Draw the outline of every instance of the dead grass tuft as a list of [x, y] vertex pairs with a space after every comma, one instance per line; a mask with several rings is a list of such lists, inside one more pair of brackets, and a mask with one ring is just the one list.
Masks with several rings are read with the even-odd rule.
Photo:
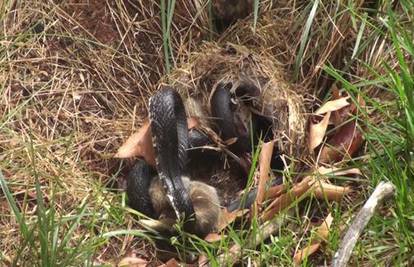
[[[302, 97], [313, 104], [316, 96], [324, 95], [334, 82], [320, 67], [327, 63], [359, 76], [367, 76], [366, 65], [349, 63], [360, 25], [353, 25], [347, 7], [328, 1], [319, 1], [321, 6], [314, 17], [308, 39], [303, 36], [309, 12], [305, 12], [308, 1], [278, 1], [278, 7], [270, 1], [263, 1], [255, 31], [249, 17], [241, 21], [218, 37], [211, 32], [207, 7], [200, 1], [176, 1], [171, 38], [173, 66], [182, 66], [167, 77], [165, 73], [160, 20], [160, 9], [156, 1], [98, 0], [36, 1], [10, 1], [6, 4], [0, 33], [0, 168], [29, 225], [35, 226], [37, 208], [35, 186], [38, 180], [46, 203], [56, 210], [56, 218], [62, 225], [58, 233], [60, 237], [70, 227], [64, 219], [77, 214], [82, 203], [87, 203], [86, 216], [81, 219], [82, 225], [76, 228], [70, 247], [87, 246], [97, 261], [110, 262], [133, 251], [149, 259], [153, 258], [153, 252], [144, 241], [134, 241], [130, 235], [103, 240], [99, 234], [120, 228], [134, 229], [133, 219], [123, 213], [121, 194], [110, 191], [107, 186], [123, 187], [119, 178], [123, 165], [111, 158], [124, 139], [141, 124], [146, 115], [148, 99], [162, 77], [172, 84], [196, 86], [202, 74], [197, 71], [198, 63], [221, 67], [213, 82], [230, 78], [233, 67], [223, 61], [229, 61], [237, 66], [239, 55], [221, 58], [213, 64], [206, 62], [205, 54], [215, 54], [229, 42], [246, 47], [253, 56], [251, 71], [257, 70], [278, 85], [280, 95], [271, 97], [289, 99], [289, 108], [300, 110], [298, 104]], [[0, 191], [0, 248], [6, 261], [15, 258], [21, 246], [18, 225]], [[385, 41], [379, 40], [362, 58], [374, 66], [379, 66], [385, 57], [392, 57]], [[289, 146], [304, 139], [306, 111], [298, 111], [298, 135]], [[27, 246], [22, 252], [24, 261], [38, 260]], [[382, 98], [383, 91], [371, 86], [369, 95]], [[216, 40], [214, 44], [200, 46], [203, 40]], [[356, 1], [353, 5], [362, 7], [364, 1]], [[309, 105], [306, 112], [314, 107]]]
[[[158, 7], [154, 1], [131, 2], [127, 1], [40, 1], [22, 2], [12, 1], [7, 7], [6, 19], [2, 23], [2, 46], [0, 81], [2, 86], [0, 111], [2, 116], [0, 132], [1, 169], [5, 175], [11, 190], [19, 201], [21, 211], [30, 221], [34, 221], [36, 216], [35, 185], [38, 180], [46, 199], [53, 199], [58, 219], [75, 213], [80, 204], [86, 199], [91, 212], [97, 216], [108, 203], [120, 206], [118, 196], [103, 190], [103, 185], [117, 185], [116, 176], [120, 168], [120, 162], [110, 159], [120, 143], [142, 120], [146, 112], [147, 100], [163, 72]], [[16, 242], [19, 229], [11, 214], [2, 208], [7, 206], [5, 199], [1, 198], [2, 215], [0, 236], [2, 240], [0, 248], [8, 258], [14, 258], [21, 244]], [[191, 17], [179, 16], [181, 26], [189, 28], [198, 26]], [[78, 228], [76, 232], [73, 245], [82, 240], [91, 229]], [[98, 223], [98, 231], [90, 236], [99, 236], [103, 221]], [[188, 36], [176, 41], [184, 42], [194, 37]], [[110, 253], [106, 260], [114, 255], [104, 248], [102, 253]], [[124, 254], [116, 248], [116, 255]], [[186, 9], [195, 9], [187, 3]], [[31, 257], [27, 247], [27, 259]]]

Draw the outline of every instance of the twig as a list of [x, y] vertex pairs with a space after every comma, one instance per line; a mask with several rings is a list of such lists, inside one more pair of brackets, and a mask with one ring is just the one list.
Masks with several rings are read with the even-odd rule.
[[353, 249], [357, 241], [363, 230], [373, 215], [378, 205], [385, 199], [393, 195], [395, 190], [395, 186], [389, 182], [380, 182], [370, 197], [362, 208], [356, 216], [353, 222], [349, 228], [343, 239], [337, 252], [335, 253], [332, 266], [335, 267], [341, 267], [346, 266], [350, 258]]

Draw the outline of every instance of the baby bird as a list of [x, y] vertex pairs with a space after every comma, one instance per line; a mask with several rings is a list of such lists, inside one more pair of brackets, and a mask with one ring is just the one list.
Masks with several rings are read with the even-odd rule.
[[[197, 235], [204, 236], [218, 229], [217, 228], [220, 216], [220, 201], [216, 189], [202, 182], [196, 181], [192, 181], [187, 177], [183, 176], [182, 178], [185, 188], [187, 189], [194, 208], [195, 216], [195, 220], [194, 229], [189, 230]], [[158, 177], [154, 177], [149, 189], [149, 193], [154, 211], [160, 220], [171, 224], [171, 219], [175, 221], [176, 217], [173, 209], [169, 201], [165, 190], [159, 178]]]
[[[152, 218], [157, 219], [168, 225], [173, 225], [177, 219], [175, 212], [168, 198], [167, 193], [160, 179], [151, 168], [148, 164], [140, 159], [132, 168], [128, 175], [127, 184], [127, 193], [130, 207]], [[195, 214], [195, 221], [191, 228], [186, 230], [200, 236], [204, 236], [216, 230], [218, 226], [221, 211], [220, 206], [220, 202], [217, 190], [213, 187], [199, 181], [191, 181], [187, 176], [182, 176], [182, 180], [185, 188], [189, 194], [190, 199], [193, 205]]]

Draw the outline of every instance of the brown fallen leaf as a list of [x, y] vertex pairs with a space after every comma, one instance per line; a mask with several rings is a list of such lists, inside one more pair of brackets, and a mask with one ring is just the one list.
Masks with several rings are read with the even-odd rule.
[[[332, 112], [331, 121], [334, 126], [338, 126], [341, 125], [348, 120], [349, 120], [350, 116], [357, 115], [358, 111], [358, 107], [355, 103], [351, 103], [351, 104], [347, 106]], [[359, 94], [357, 97], [357, 101], [358, 105], [361, 109], [365, 107], [365, 102], [363, 98]], [[338, 99], [341, 98], [339, 91], [340, 90], [334, 90], [332, 94], [334, 99]]]
[[318, 173], [322, 175], [327, 175], [331, 176], [335, 175], [335, 176], [354, 175], [362, 175], [361, 171], [357, 168], [345, 169], [345, 170], [340, 168], [332, 167], [329, 168], [321, 166], [317, 170]]
[[340, 201], [345, 195], [350, 193], [353, 191], [350, 187], [346, 187], [338, 186], [324, 182], [315, 182], [313, 186], [314, 190], [314, 194], [316, 198], [324, 200], [325, 199], [326, 199], [330, 201]]
[[295, 254], [293, 260], [296, 266], [299, 266], [302, 261], [310, 255], [314, 254], [319, 248], [321, 244], [320, 243], [317, 243], [313, 244], [309, 244], [306, 248], [298, 250]]
[[117, 266], [122, 267], [143, 267], [147, 266], [149, 262], [146, 260], [140, 258], [134, 257], [125, 257], [119, 262]]
[[261, 221], [265, 221], [269, 220], [274, 217], [276, 213], [287, 207], [304, 194], [309, 191], [309, 190], [315, 181], [312, 176], [307, 176], [299, 183], [293, 186], [293, 188], [287, 192], [281, 195], [272, 202], [266, 209], [261, 216]]
[[319, 115], [324, 114], [328, 112], [332, 112], [343, 108], [351, 104], [347, 101], [350, 97], [348, 96], [346, 97], [342, 97], [338, 99], [332, 100], [329, 101], [322, 105], [315, 113], [317, 115]]
[[[141, 127], [124, 142], [118, 150], [114, 157], [117, 158], [123, 158], [142, 157], [150, 166], [155, 166], [155, 152], [152, 141], [150, 122], [147, 119]], [[188, 130], [198, 126], [198, 119], [191, 117], [187, 118]]]
[[266, 200], [273, 199], [277, 198], [278, 197], [282, 194], [285, 189], [285, 186], [283, 185], [276, 185], [271, 187], [266, 191], [265, 198]]
[[204, 239], [206, 241], [210, 243], [213, 243], [219, 241], [223, 239], [223, 235], [216, 233], [211, 233], [207, 235]]
[[[353, 110], [355, 106], [353, 102], [352, 104], [348, 106], [338, 110], [332, 112], [331, 120], [330, 121], [333, 125], [337, 127], [341, 125], [349, 119], [352, 114], [352, 110]], [[339, 128], [335, 131], [337, 132], [339, 129]]]
[[123, 144], [118, 150], [114, 157], [117, 158], [129, 158], [137, 156], [143, 157], [146, 162], [151, 165], [155, 167], [155, 153], [152, 142], [151, 131], [150, 125], [149, 121], [146, 121], [137, 132], [131, 135]]
[[329, 230], [332, 224], [333, 220], [332, 214], [328, 214], [328, 215], [325, 219], [320, 226], [317, 227], [316, 231], [317, 237], [314, 239], [312, 241], [306, 248], [298, 250], [295, 254], [293, 258], [296, 265], [300, 265], [301, 262], [310, 255], [316, 252], [320, 247], [322, 242], [326, 241], [328, 237], [329, 233]]
[[180, 265], [179, 261], [178, 263], [176, 259], [172, 258], [165, 263], [166, 264], [159, 265], [159, 267], [176, 267], [180, 266]]
[[271, 162], [274, 145], [274, 141], [264, 143], [261, 150], [259, 160], [259, 179], [256, 199], [255, 202], [256, 211], [259, 211], [260, 207], [264, 200], [265, 199], [266, 185], [269, 179], [270, 164]]
[[226, 228], [226, 227], [237, 219], [243, 216], [249, 212], [250, 211], [246, 209], [244, 210], [237, 210], [232, 212], [228, 212], [226, 208], [223, 208], [221, 211], [220, 221], [218, 227], [217, 227], [219, 232]]
[[333, 163], [341, 161], [346, 155], [352, 157], [360, 148], [363, 142], [362, 132], [359, 130], [355, 121], [351, 121], [341, 127], [340, 128], [337, 133], [328, 140], [328, 145], [324, 145], [320, 153], [319, 161], [323, 163]]
[[208, 265], [209, 261], [208, 258], [205, 254], [201, 254], [198, 259], [198, 266], [200, 267], [209, 266], [209, 263]]
[[325, 136], [328, 126], [331, 115], [331, 112], [327, 112], [321, 121], [316, 123], [311, 122], [310, 124], [309, 135], [309, 147], [310, 151], [312, 151], [321, 144]]

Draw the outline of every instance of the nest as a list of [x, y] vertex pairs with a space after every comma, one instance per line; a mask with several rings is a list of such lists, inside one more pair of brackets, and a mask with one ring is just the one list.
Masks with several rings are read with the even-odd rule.
[[[275, 141], [275, 146], [280, 154], [295, 159], [301, 158], [306, 150], [306, 128], [307, 114], [304, 102], [305, 88], [296, 86], [289, 82], [280, 64], [270, 55], [260, 55], [245, 47], [233, 44], [227, 44], [223, 48], [213, 43], [203, 45], [199, 52], [192, 54], [188, 64], [174, 70], [162, 80], [161, 84], [167, 83], [177, 89], [185, 100], [188, 116], [197, 118], [207, 127], [213, 125], [210, 103], [211, 96], [220, 83], [231, 84], [228, 89], [233, 92], [243, 83], [260, 89], [260, 94], [254, 98], [249, 107], [251, 112], [271, 120], [272, 128], [272, 137]], [[193, 103], [197, 103], [198, 108], [194, 108]]]

